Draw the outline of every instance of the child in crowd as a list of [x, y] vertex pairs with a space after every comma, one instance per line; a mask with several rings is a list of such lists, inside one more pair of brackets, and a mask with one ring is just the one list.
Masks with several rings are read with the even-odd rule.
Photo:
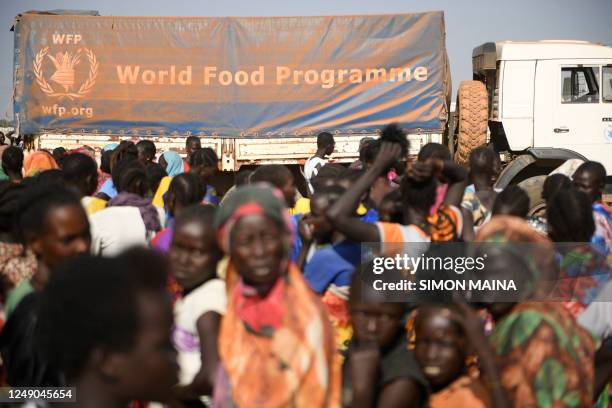
[[495, 183], [501, 171], [501, 161], [498, 155], [492, 148], [485, 146], [481, 146], [470, 152], [469, 160], [471, 184], [466, 187], [461, 204], [461, 206], [472, 213], [473, 224], [476, 229], [488, 220], [491, 216], [493, 206], [497, 192], [494, 188]]
[[[415, 335], [415, 356], [428, 382], [432, 393], [429, 402], [430, 408], [464, 407], [477, 408], [509, 406], [501, 388], [493, 356], [486, 343], [482, 327], [478, 327], [479, 317], [464, 304], [463, 309], [469, 309], [467, 314], [455, 303], [448, 304], [426, 304], [419, 306], [414, 325]], [[479, 365], [482, 371], [480, 376], [476, 373], [470, 373], [467, 366], [469, 349], [479, 351]], [[484, 381], [488, 382], [488, 388]]]
[[215, 208], [209, 205], [204, 206], [196, 205], [184, 209], [176, 218], [172, 243], [169, 253], [169, 259], [173, 276], [182, 289], [181, 295], [174, 305], [175, 325], [173, 333], [173, 341], [178, 352], [178, 361], [181, 369], [178, 395], [181, 400], [198, 400], [202, 396], [211, 396], [214, 385], [218, 362], [217, 340], [221, 319], [226, 309], [226, 295], [225, 282], [216, 277], [216, 266], [222, 255], [216, 240], [215, 232], [212, 226]]
[[315, 190], [311, 202], [311, 212], [303, 221], [308, 225], [311, 235], [302, 237], [304, 245], [298, 265], [301, 267], [305, 257], [306, 249], [311, 243], [310, 239], [314, 238], [319, 249], [315, 251], [303, 267], [304, 277], [312, 289], [321, 297], [336, 331], [336, 345], [339, 350], [344, 350], [352, 332], [348, 310], [348, 299], [352, 273], [361, 261], [361, 250], [359, 244], [346, 240], [344, 236], [334, 230], [332, 224], [327, 220], [325, 212], [344, 193], [344, 189], [338, 185]]
[[426, 407], [428, 396], [427, 383], [414, 357], [413, 352], [408, 350], [408, 341], [404, 327], [406, 310], [403, 303], [387, 301], [381, 293], [373, 289], [371, 284], [364, 281], [368, 275], [372, 276], [372, 262], [365, 265], [353, 274], [349, 298], [349, 307], [354, 334], [348, 348], [343, 368], [343, 406], [356, 408], [364, 407]]
[[160, 230], [165, 221], [165, 216], [163, 212], [152, 205], [150, 200], [146, 198], [149, 187], [145, 166], [136, 160], [125, 160], [116, 164], [113, 170], [113, 184], [117, 186], [118, 195], [109, 201], [105, 209], [94, 214], [90, 217], [93, 242], [92, 247], [95, 254], [110, 256], [115, 255], [132, 246], [147, 246], [155, 234]]
[[184, 208], [192, 205], [201, 203], [204, 197], [204, 191], [197, 176], [190, 173], [183, 173], [173, 178], [170, 184], [168, 191], [165, 196], [166, 227], [156, 234], [151, 243], [154, 248], [163, 253], [167, 253], [169, 249], [172, 238], [174, 223], [174, 219]]
[[344, 190], [341, 186], [330, 186], [318, 188], [312, 196], [311, 203], [310, 213], [305, 216], [301, 219], [299, 227], [300, 237], [302, 244], [299, 256], [296, 263], [301, 270], [306, 264], [309, 263], [316, 252], [331, 245], [340, 235], [336, 234], [332, 224], [327, 218], [325, 212], [327, 208], [341, 196]]
[[215, 205], [219, 205], [219, 198], [214, 187], [210, 183], [214, 175], [218, 169], [218, 162], [219, 160], [215, 151], [209, 147], [205, 147], [194, 151], [189, 157], [189, 172], [199, 177], [201, 185], [205, 192], [204, 203]]
[[[357, 213], [363, 221], [374, 223], [379, 221], [378, 208], [386, 195], [398, 187], [398, 176], [397, 171], [404, 166], [403, 160], [399, 160], [393, 163], [373, 181], [369, 189], [363, 196], [359, 207]], [[364, 174], [366, 168], [369, 168], [378, 154], [381, 145], [381, 141], [389, 136], [391, 128], [387, 128], [381, 139], [374, 140], [370, 141], [364, 149], [367, 153], [367, 164], [357, 169], [351, 167], [343, 173], [338, 181], [339, 185], [346, 189], [355, 182]]]

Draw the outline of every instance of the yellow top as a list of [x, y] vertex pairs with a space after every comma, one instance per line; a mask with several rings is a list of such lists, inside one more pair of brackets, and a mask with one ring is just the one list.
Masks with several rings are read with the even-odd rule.
[[306, 214], [310, 213], [310, 199], [308, 198], [302, 197], [297, 200], [295, 205], [293, 208], [289, 209], [291, 215], [302, 214]]
[[[289, 210], [291, 215], [302, 214], [306, 214], [310, 213], [310, 199], [303, 197], [297, 200], [295, 206]], [[366, 215], [367, 209], [363, 204], [360, 204], [357, 210], [357, 214], [360, 216]]]
[[164, 194], [168, 191], [172, 178], [171, 176], [165, 176], [161, 181], [158, 188], [152, 201], [153, 205], [161, 209], [164, 209], [164, 199], [163, 201]]
[[83, 206], [86, 211], [87, 215], [91, 215], [106, 208], [107, 202], [99, 198], [87, 196], [82, 198], [81, 202]]

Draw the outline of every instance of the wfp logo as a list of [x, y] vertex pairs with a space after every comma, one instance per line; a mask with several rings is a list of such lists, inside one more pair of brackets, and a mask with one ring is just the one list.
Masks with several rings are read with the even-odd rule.
[[[98, 74], [99, 64], [94, 53], [89, 48], [80, 48], [74, 52], [66, 51], [62, 52], [58, 52], [54, 55], [49, 54], [49, 48], [47, 45], [36, 54], [33, 65], [36, 82], [44, 93], [52, 97], [63, 98], [65, 97], [70, 99], [81, 98], [88, 94], [94, 87]], [[89, 67], [87, 79], [79, 84], [76, 79], [76, 69], [82, 62], [84, 56], [87, 60]], [[50, 60], [55, 70], [49, 78], [53, 85], [48, 82], [43, 71], [43, 63], [46, 57]], [[56, 42], [56, 37], [54, 34], [54, 42]]]

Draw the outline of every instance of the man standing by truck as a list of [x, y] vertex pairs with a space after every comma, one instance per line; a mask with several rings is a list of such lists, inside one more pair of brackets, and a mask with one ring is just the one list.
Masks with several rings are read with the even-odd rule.
[[304, 166], [304, 176], [308, 185], [309, 193], [310, 195], [314, 192], [311, 181], [318, 173], [318, 171], [328, 162], [324, 157], [331, 155], [335, 148], [335, 142], [332, 134], [327, 132], [321, 132], [317, 138], [317, 151], [314, 156], [307, 160]]
[[608, 255], [612, 246], [612, 210], [603, 202], [602, 197], [605, 185], [605, 181], [607, 176], [605, 168], [601, 163], [593, 161], [588, 161], [579, 166], [573, 176], [573, 182], [574, 186], [588, 195], [592, 202], [593, 214], [595, 225], [595, 233], [591, 242], [597, 245]]
[[185, 151], [186, 149], [186, 157], [183, 161], [183, 168], [184, 172], [189, 172], [189, 161], [192, 154], [197, 150], [202, 148], [200, 139], [196, 136], [189, 136], [186, 140]]

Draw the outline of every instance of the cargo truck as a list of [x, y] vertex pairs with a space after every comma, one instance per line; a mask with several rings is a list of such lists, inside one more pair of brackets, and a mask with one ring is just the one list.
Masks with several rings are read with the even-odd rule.
[[172, 149], [184, 154], [185, 139], [193, 134], [201, 138], [202, 144], [216, 149], [222, 171], [235, 171], [244, 166], [278, 163], [297, 167], [316, 152], [316, 134], [325, 130], [335, 135], [336, 149], [332, 159], [345, 164], [357, 159], [360, 139], [375, 135], [386, 123], [397, 122], [408, 131], [411, 156], [429, 141], [448, 144], [457, 162], [466, 163], [471, 149], [488, 143], [500, 154], [505, 167], [496, 185], [501, 188], [514, 183], [526, 189], [532, 201], [532, 214], [543, 210], [540, 189], [546, 174], [568, 159], [597, 160], [612, 174], [612, 47], [578, 41], [489, 42], [475, 48], [472, 55], [473, 79], [459, 84], [455, 111], [450, 113], [451, 87], [450, 69], [446, 50], [443, 12], [388, 15], [305, 17], [104, 17], [94, 11], [72, 12], [24, 12], [15, 20], [14, 101], [15, 120], [19, 134], [37, 135], [38, 148], [90, 146], [98, 149], [113, 140], [152, 138], [160, 150]]
[[40, 148], [71, 147], [87, 144], [97, 149], [117, 140], [151, 138], [161, 150], [172, 149], [184, 154], [185, 140], [190, 135], [201, 137], [202, 145], [214, 148], [221, 160], [219, 168], [224, 171], [236, 171], [242, 166], [275, 163], [299, 166], [316, 152], [316, 135], [323, 130], [334, 134], [336, 142], [335, 161], [348, 163], [358, 158], [358, 144], [363, 137], [375, 135], [386, 123], [397, 122], [408, 130], [413, 155], [429, 141], [442, 142], [447, 128], [451, 83], [445, 40], [443, 12], [412, 14], [359, 16], [223, 18], [187, 17], [106, 17], [94, 12], [24, 12], [15, 19], [14, 100], [15, 121], [19, 133], [37, 135], [37, 143]]

